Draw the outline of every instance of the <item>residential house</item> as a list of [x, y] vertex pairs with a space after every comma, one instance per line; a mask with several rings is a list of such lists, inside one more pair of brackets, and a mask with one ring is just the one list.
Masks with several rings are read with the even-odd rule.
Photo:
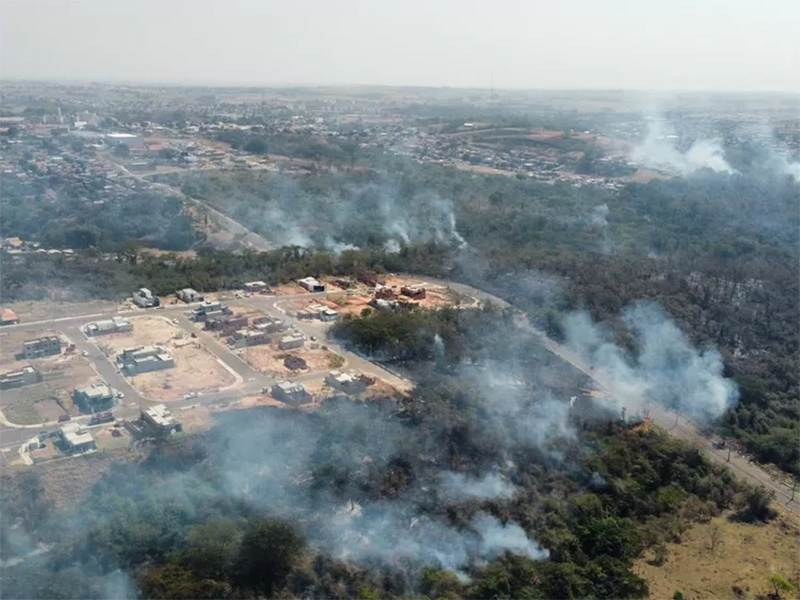
[[176, 292], [177, 297], [187, 304], [197, 302], [203, 300], [203, 295], [193, 289], [189, 288], [185, 288]]
[[76, 405], [78, 405], [82, 412], [89, 414], [110, 410], [114, 405], [114, 394], [110, 387], [104, 382], [98, 382], [82, 388], [75, 389], [73, 393], [73, 399]]
[[0, 311], [0, 326], [5, 325], [11, 325], [19, 323], [19, 318], [15, 312], [11, 309], [5, 308]]
[[150, 290], [146, 288], [141, 288], [133, 294], [133, 303], [142, 308], [148, 308], [158, 306], [160, 305], [160, 299], [156, 296], [154, 296]]
[[308, 291], [313, 293], [325, 291], [325, 285], [316, 279], [312, 277], [307, 277], [296, 281], [299, 285]]
[[265, 282], [261, 281], [255, 281], [253, 282], [249, 282], [244, 284], [244, 288], [245, 292], [252, 293], [260, 293], [267, 292], [269, 288]]
[[94, 337], [95, 336], [117, 333], [131, 332], [133, 328], [132, 324], [129, 319], [122, 317], [112, 317], [111, 319], [88, 323], [84, 328], [86, 335]]
[[182, 425], [167, 408], [164, 404], [159, 404], [154, 406], [147, 408], [141, 413], [142, 422], [156, 435], [170, 435], [174, 433], [182, 431]]
[[57, 336], [45, 336], [43, 337], [26, 341], [23, 345], [23, 354], [26, 359], [33, 359], [47, 356], [60, 354], [61, 350], [62, 340]]
[[91, 434], [88, 430], [84, 429], [80, 423], [74, 422], [64, 425], [59, 432], [59, 436], [64, 446], [66, 451], [74, 454], [91, 452], [97, 450], [96, 443]]
[[304, 337], [300, 334], [288, 334], [280, 338], [278, 344], [279, 350], [286, 350], [299, 348], [303, 347], [304, 343]]
[[174, 358], [161, 346], [153, 345], [140, 347], [124, 349], [117, 359], [118, 364], [131, 376], [147, 372], [162, 370], [175, 367]]
[[232, 315], [227, 315], [215, 316], [207, 318], [204, 325], [204, 329], [217, 332], [224, 336], [230, 335], [235, 331], [247, 327], [248, 323], [247, 317], [242, 315]]
[[310, 400], [311, 396], [300, 383], [287, 381], [283, 381], [274, 385], [271, 389], [272, 396], [278, 400], [286, 402], [300, 403]]
[[357, 378], [349, 374], [336, 371], [332, 371], [325, 377], [325, 381], [330, 387], [350, 395], [358, 394], [364, 392], [367, 388], [367, 383], [363, 379]]
[[41, 381], [41, 375], [37, 370], [30, 366], [26, 366], [21, 370], [0, 375], [0, 389], [6, 389], [20, 387]]

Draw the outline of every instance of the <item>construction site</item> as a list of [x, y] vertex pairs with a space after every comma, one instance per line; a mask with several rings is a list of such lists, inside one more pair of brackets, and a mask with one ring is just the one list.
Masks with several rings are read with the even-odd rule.
[[96, 340], [98, 346], [113, 363], [127, 350], [136, 349], [157, 348], [172, 358], [174, 365], [163, 370], [136, 373], [128, 376], [130, 382], [144, 397], [153, 400], [172, 401], [181, 399], [188, 394], [206, 393], [224, 388], [237, 382], [235, 376], [198, 340], [166, 318], [151, 316], [144, 316], [131, 319], [134, 328], [130, 332], [113, 334]]
[[[79, 414], [71, 399], [72, 390], [87, 384], [97, 376], [90, 365], [75, 349], [73, 345], [54, 332], [39, 333], [35, 336], [22, 332], [15, 332], [3, 336], [0, 354], [0, 385], [3, 389], [3, 412], [8, 420], [23, 426], [48, 421], [55, 421]], [[29, 349], [33, 340], [59, 338], [58, 350], [52, 342], [48, 354], [35, 358], [25, 358], [24, 349], [27, 341]]]

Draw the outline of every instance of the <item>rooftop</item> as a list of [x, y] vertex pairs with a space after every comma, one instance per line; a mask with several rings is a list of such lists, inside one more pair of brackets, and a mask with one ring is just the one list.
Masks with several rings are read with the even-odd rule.
[[152, 421], [155, 424], [160, 427], [168, 427], [178, 424], [177, 420], [167, 408], [164, 404], [159, 404], [145, 409], [144, 414], [148, 420]]
[[92, 442], [93, 438], [90, 432], [83, 430], [79, 423], [69, 423], [61, 428], [62, 437], [72, 446], [80, 445]]
[[106, 383], [94, 383], [92, 385], [76, 389], [76, 392], [85, 396], [90, 399], [104, 398], [113, 396], [111, 389]]

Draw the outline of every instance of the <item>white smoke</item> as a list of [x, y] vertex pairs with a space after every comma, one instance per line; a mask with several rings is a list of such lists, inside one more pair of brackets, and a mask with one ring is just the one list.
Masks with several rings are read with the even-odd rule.
[[604, 203], [594, 207], [591, 214], [591, 220], [592, 224], [598, 227], [603, 228], [607, 227], [608, 225], [607, 217], [609, 213], [609, 209], [608, 204]]
[[720, 172], [734, 173], [735, 171], [727, 162], [724, 157], [724, 150], [718, 141], [712, 140], [699, 140], [694, 143], [687, 152], [683, 153], [676, 146], [678, 138], [663, 119], [655, 119], [648, 122], [647, 134], [643, 143], [634, 149], [631, 158], [632, 162], [648, 168], [664, 170], [683, 175], [705, 168]]
[[587, 313], [578, 313], [567, 318], [565, 324], [567, 343], [587, 360], [594, 364], [601, 375], [607, 378], [617, 395], [637, 408], [651, 400], [669, 408], [673, 408], [701, 423], [718, 418], [738, 400], [738, 388], [732, 380], [723, 377], [723, 363], [719, 352], [713, 349], [698, 350], [693, 347], [680, 329], [654, 305], [639, 303], [625, 311], [623, 320], [633, 334], [640, 347], [637, 357], [630, 357], [610, 340], [610, 336], [592, 321]]
[[480, 478], [470, 477], [461, 473], [446, 472], [441, 475], [440, 490], [455, 501], [462, 501], [472, 499], [489, 499], [498, 498], [507, 499], [512, 497], [515, 492], [515, 488], [499, 475], [494, 473], [489, 473]]
[[472, 525], [480, 539], [480, 556], [486, 560], [490, 560], [506, 552], [522, 555], [534, 559], [543, 559], [549, 557], [549, 552], [528, 538], [524, 531], [518, 524], [511, 522], [504, 525], [496, 518], [483, 512], [473, 518]]
[[396, 565], [408, 561], [436, 564], [441, 568], [457, 572], [474, 563], [482, 563], [507, 552], [524, 555], [532, 559], [543, 559], [548, 557], [549, 553], [528, 537], [523, 529], [514, 522], [504, 524], [494, 517], [485, 513], [477, 513], [470, 522], [471, 529], [457, 529], [425, 517], [411, 516], [395, 505], [386, 504], [368, 515], [357, 514], [348, 522], [347, 526], [329, 536], [334, 542], [330, 550], [338, 558], [355, 563], [380, 562]]

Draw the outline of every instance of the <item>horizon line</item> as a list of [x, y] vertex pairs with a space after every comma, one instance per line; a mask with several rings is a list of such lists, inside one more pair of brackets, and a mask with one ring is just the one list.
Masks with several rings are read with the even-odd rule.
[[651, 88], [617, 87], [490, 87], [447, 85], [415, 84], [361, 83], [344, 83], [284, 82], [276, 83], [188, 81], [135, 79], [86, 78], [5, 77], [0, 74], [0, 83], [28, 83], [74, 85], [123, 85], [151, 87], [194, 87], [216, 89], [247, 88], [279, 90], [293, 88], [310, 89], [361, 88], [485, 91], [486, 93], [509, 92], [606, 92], [673, 94], [699, 93], [706, 94], [748, 94], [800, 96], [800, 89], [794, 91], [775, 89], [713, 89], [691, 88]]

